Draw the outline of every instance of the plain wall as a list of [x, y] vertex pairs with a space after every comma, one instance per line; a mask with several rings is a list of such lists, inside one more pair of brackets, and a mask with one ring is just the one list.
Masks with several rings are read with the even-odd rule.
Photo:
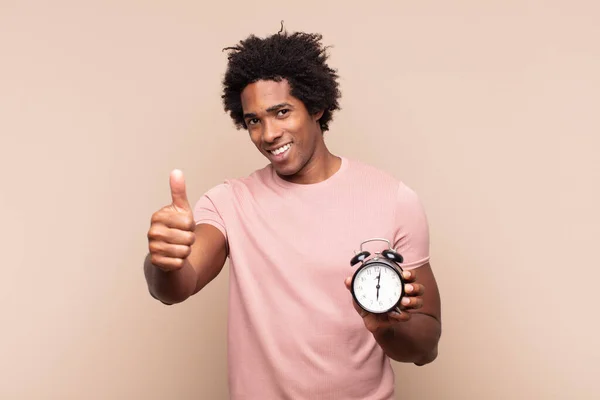
[[334, 153], [362, 160], [392, 172], [420, 193], [430, 219], [432, 263], [442, 293], [444, 326], [438, 361], [425, 367], [395, 364], [399, 399], [600, 399], [597, 296], [600, 186], [600, 3], [593, 1], [384, 1], [222, 2], [113, 0], [36, 2], [1, 0], [0, 5], [0, 87], [1, 259], [0, 399], [226, 399], [226, 317], [227, 269], [201, 293], [179, 306], [166, 307], [149, 297], [141, 269], [151, 213], [170, 202], [168, 173], [178, 167], [186, 174], [189, 200], [195, 202], [204, 191], [230, 177], [241, 177], [266, 164], [244, 131], [237, 131], [221, 107], [220, 85], [227, 59], [222, 49], [253, 33], [262, 36], [278, 32], [282, 19], [288, 31], [320, 31], [330, 48], [331, 65], [341, 73], [342, 111], [336, 114], [326, 141]]

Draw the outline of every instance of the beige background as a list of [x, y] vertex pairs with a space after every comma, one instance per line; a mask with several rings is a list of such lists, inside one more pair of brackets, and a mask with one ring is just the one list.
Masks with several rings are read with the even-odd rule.
[[187, 176], [190, 199], [196, 200], [204, 191], [228, 177], [245, 175], [265, 163], [244, 132], [234, 130], [220, 103], [220, 82], [227, 59], [221, 49], [252, 33], [263, 35], [277, 32], [282, 18], [289, 30], [321, 31], [331, 48], [331, 63], [341, 74], [343, 112], [338, 113], [326, 140], [334, 153], [360, 159], [389, 170], [417, 190], [426, 205], [431, 224], [433, 265], [442, 291], [444, 327], [439, 360], [424, 368], [396, 364], [401, 399], [600, 399], [597, 293], [600, 230], [599, 209], [600, 4], [595, 1], [380, 1], [226, 2], [112, 0], [35, 2], [0, 0], [1, 264], [0, 399], [226, 399], [225, 323], [227, 270], [197, 297], [176, 307], [163, 307], [147, 294], [141, 266], [147, 247], [145, 236], [151, 213], [169, 202], [168, 175], [172, 168], [182, 168]]

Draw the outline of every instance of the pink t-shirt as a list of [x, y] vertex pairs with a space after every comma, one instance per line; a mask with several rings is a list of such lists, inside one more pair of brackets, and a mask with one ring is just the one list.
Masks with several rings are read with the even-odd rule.
[[[351, 293], [344, 287], [344, 279], [354, 272], [349, 262], [364, 240], [386, 237], [403, 256], [405, 269], [419, 267], [429, 261], [429, 233], [425, 213], [415, 192], [391, 175], [367, 164], [342, 157], [341, 167], [331, 178], [316, 184], [294, 184], [281, 179], [270, 164], [246, 177], [229, 180], [212, 188], [194, 206], [195, 223], [209, 223], [220, 229], [227, 241], [230, 272], [228, 327], [229, 394], [232, 399], [342, 399], [347, 400], [390, 399], [394, 397], [394, 375], [390, 362], [353, 307]], [[371, 242], [363, 245], [363, 250], [380, 251], [388, 247], [385, 242]]]

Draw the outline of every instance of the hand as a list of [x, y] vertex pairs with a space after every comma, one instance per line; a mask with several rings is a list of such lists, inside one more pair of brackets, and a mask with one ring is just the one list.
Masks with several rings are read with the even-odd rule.
[[[402, 271], [405, 282], [405, 295], [397, 306], [401, 312], [391, 311], [385, 314], [376, 314], [370, 313], [364, 310], [352, 299], [353, 303], [355, 309], [362, 318], [366, 327], [370, 332], [375, 333], [388, 328], [397, 323], [408, 321], [411, 317], [410, 310], [414, 310], [419, 308], [423, 305], [423, 301], [422, 297], [425, 289], [423, 285], [416, 283], [416, 272], [413, 270]], [[345, 278], [345, 285], [349, 292], [351, 288], [352, 276]]]
[[185, 261], [191, 252], [191, 247], [195, 240], [195, 224], [191, 207], [187, 199], [185, 183], [182, 172], [178, 170], [173, 170], [170, 176], [170, 184], [172, 203], [159, 210], [152, 215], [150, 228], [147, 235], [152, 264], [164, 271], [174, 271], [182, 268]]

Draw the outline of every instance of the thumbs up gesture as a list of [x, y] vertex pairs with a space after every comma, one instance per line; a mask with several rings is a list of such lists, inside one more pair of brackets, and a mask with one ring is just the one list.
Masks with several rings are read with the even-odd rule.
[[165, 271], [174, 271], [182, 268], [185, 261], [191, 252], [191, 247], [195, 240], [195, 224], [192, 209], [187, 198], [185, 183], [182, 171], [174, 170], [170, 176], [170, 184], [172, 203], [155, 212], [152, 216], [150, 228], [148, 232], [149, 250], [152, 264]]

